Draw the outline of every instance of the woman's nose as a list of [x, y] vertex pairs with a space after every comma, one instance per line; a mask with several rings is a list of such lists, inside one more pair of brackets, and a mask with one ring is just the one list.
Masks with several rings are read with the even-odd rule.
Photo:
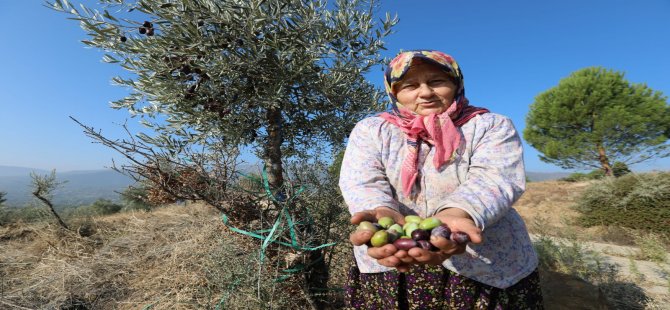
[[425, 83], [423, 83], [419, 85], [419, 89], [418, 89], [420, 98], [421, 97], [428, 97], [433, 95], [433, 89]]

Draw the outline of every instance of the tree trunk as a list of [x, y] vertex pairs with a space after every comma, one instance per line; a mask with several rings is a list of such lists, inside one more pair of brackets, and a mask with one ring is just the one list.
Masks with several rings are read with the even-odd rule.
[[603, 170], [605, 171], [605, 175], [608, 176], [613, 176], [613, 172], [611, 167], [609, 163], [609, 160], [605, 152], [605, 150], [603, 146], [599, 144], [597, 147], [599, 155], [599, 161]]
[[327, 293], [329, 274], [329, 269], [324, 257], [322, 249], [309, 252], [309, 258], [312, 262], [318, 260], [305, 274], [305, 280], [309, 294], [310, 302], [313, 309], [324, 309], [327, 298], [322, 297], [324, 293]]
[[[283, 170], [281, 146], [283, 142], [282, 129], [283, 121], [280, 108], [272, 107], [267, 110], [266, 117], [268, 122], [267, 131], [267, 140], [264, 149], [264, 163], [268, 173], [268, 182], [272, 190], [279, 190], [283, 185]], [[315, 310], [324, 309], [325, 306], [323, 300], [319, 298], [317, 292], [321, 289], [327, 288], [327, 283], [329, 275], [328, 267], [325, 262], [321, 257], [324, 253], [320, 250], [309, 252], [309, 260], [321, 260], [305, 272], [304, 279], [305, 282], [303, 288], [311, 308]], [[301, 230], [311, 231], [312, 227], [302, 227]], [[296, 216], [295, 210], [291, 210], [292, 215]]]
[[269, 184], [272, 189], [278, 189], [282, 187], [283, 183], [283, 172], [281, 147], [283, 140], [281, 129], [282, 129], [282, 120], [281, 109], [277, 107], [270, 107], [265, 114], [268, 122], [267, 131], [267, 140], [264, 149], [264, 163], [268, 173], [268, 180]]
[[33, 192], [33, 195], [49, 207], [50, 211], [52, 214], [57, 220], [57, 221], [61, 227], [67, 230], [71, 230], [68, 227], [61, 218], [56, 212], [54, 208], [52, 203], [46, 198], [41, 195], [39, 191], [38, 192], [37, 190]]

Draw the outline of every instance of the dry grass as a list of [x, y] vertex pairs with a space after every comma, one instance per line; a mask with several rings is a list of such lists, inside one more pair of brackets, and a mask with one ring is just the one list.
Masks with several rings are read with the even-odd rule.
[[[84, 220], [76, 226], [91, 230], [91, 236], [85, 237], [63, 232], [57, 226], [46, 223], [16, 224], [0, 227], [0, 309], [144, 309], [213, 309], [219, 306], [226, 309], [305, 309], [303, 292], [292, 282], [274, 283], [279, 268], [263, 265], [263, 273], [258, 273], [258, 257], [259, 241], [230, 231], [223, 224], [214, 208], [193, 204], [186, 206], [173, 206], [157, 209], [149, 213], [141, 212], [125, 213]], [[572, 225], [577, 212], [569, 208], [588, 183], [555, 182], [529, 182], [528, 190], [515, 207], [526, 221], [532, 233], [545, 233], [559, 237], [578, 237], [570, 240], [605, 240], [613, 237], [612, 229], [596, 228], [585, 230]], [[630, 294], [632, 286], [621, 286], [628, 282], [612, 282], [609, 291], [565, 274], [543, 271], [543, 287], [546, 299], [551, 302], [547, 309], [570, 309], [571, 305], [599, 305], [602, 298], [609, 293], [624, 289]], [[342, 288], [351, 259], [351, 247], [345, 242], [333, 248], [334, 255], [328, 257], [331, 268], [329, 286], [335, 290], [324, 293], [332, 308], [337, 308], [342, 303], [342, 293], [336, 289]], [[647, 309], [664, 309], [653, 303], [648, 303]], [[576, 283], [570, 291], [569, 283]], [[278, 257], [286, 253], [273, 253]]]
[[[569, 228], [579, 213], [567, 206], [573, 205], [581, 193], [590, 183], [586, 182], [576, 182], [549, 181], [545, 182], [531, 182], [527, 183], [527, 189], [523, 196], [516, 203], [514, 207], [522, 216], [527, 223], [532, 223], [540, 221], [549, 225], [552, 229], [551, 233], [560, 234], [563, 229]], [[537, 228], [530, 224], [528, 228], [531, 233], [538, 233]]]
[[573, 208], [582, 192], [595, 181], [574, 182], [556, 181], [547, 181], [543, 182], [531, 182], [527, 184], [527, 191], [514, 206], [524, 219], [531, 234], [544, 234], [557, 237], [562, 237], [584, 241], [595, 241], [630, 246], [636, 244], [629, 230], [616, 227], [610, 227], [596, 226], [588, 228], [579, 227], [575, 222], [580, 213]]
[[252, 241], [242, 237], [224, 238], [229, 232], [222, 223], [214, 209], [196, 205], [185, 207], [174, 206], [157, 210], [151, 213], [128, 213], [96, 218], [89, 224], [96, 231], [91, 237], [85, 238], [66, 232], [46, 223], [20, 224], [4, 227], [0, 231], [0, 272], [3, 288], [0, 297], [4, 304], [25, 307], [56, 308], [81, 304], [87, 308], [102, 309], [136, 309], [151, 305], [153, 309], [189, 309], [213, 306], [219, 303], [229, 283], [220, 283], [222, 278], [213, 276], [211, 272], [213, 266], [221, 263], [218, 259], [229, 262], [243, 264], [247, 256], [253, 254]]

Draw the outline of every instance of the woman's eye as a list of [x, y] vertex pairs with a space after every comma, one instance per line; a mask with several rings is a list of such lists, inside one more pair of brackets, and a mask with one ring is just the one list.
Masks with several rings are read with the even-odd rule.
[[417, 87], [413, 84], [404, 84], [400, 86], [400, 89], [412, 89]]

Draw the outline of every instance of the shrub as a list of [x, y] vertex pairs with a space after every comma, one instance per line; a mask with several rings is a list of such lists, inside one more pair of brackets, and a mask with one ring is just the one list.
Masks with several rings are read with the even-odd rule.
[[98, 199], [98, 200], [94, 202], [91, 206], [91, 210], [92, 209], [97, 213], [103, 215], [105, 215], [117, 213], [123, 208], [123, 205], [110, 201], [112, 200], [104, 199]]
[[[533, 243], [539, 258], [539, 269], [546, 272], [543, 274], [551, 277], [543, 278], [543, 281], [563, 281], [559, 285], [547, 283], [542, 287], [545, 294], [545, 302], [558, 297], [567, 298], [576, 298], [580, 301], [588, 302], [592, 300], [598, 304], [580, 305], [581, 307], [569, 307], [565, 309], [579, 308], [592, 309], [655, 309], [652, 304], [654, 300], [646, 295], [640, 286], [632, 282], [626, 275], [621, 272], [619, 265], [608, 262], [600, 253], [587, 249], [581, 242], [574, 238], [560, 239], [553, 238], [541, 233]], [[553, 272], [579, 278], [596, 287], [598, 296], [597, 301], [590, 298], [584, 300], [585, 296], [593, 297], [586, 291], [583, 296], [581, 290], [589, 290], [590, 286], [581, 284], [575, 287], [570, 278], [550, 276]], [[562, 293], [546, 294], [545, 289], [553, 288]], [[562, 307], [571, 304], [561, 299], [557, 299]], [[635, 274], [636, 265], [631, 264], [631, 273]], [[575, 289], [579, 289], [580, 293], [576, 294]], [[636, 275], [641, 275], [638, 270]]]
[[587, 173], [583, 173], [579, 172], [573, 173], [566, 177], [561, 179], [561, 180], [569, 182], [578, 182], [592, 180], [602, 179], [605, 175], [604, 171], [601, 169], [597, 169]]
[[620, 177], [627, 174], [631, 173], [631, 171], [625, 163], [621, 162], [615, 162], [612, 167], [612, 171], [614, 176], [616, 177]]
[[236, 187], [241, 190], [253, 194], [263, 194], [265, 190], [262, 182], [262, 176], [257, 173], [249, 173], [240, 176], [237, 180], [235, 184]]
[[49, 217], [49, 213], [45, 208], [32, 206], [27, 206], [18, 208], [0, 207], [0, 225], [5, 225], [9, 223], [20, 222], [36, 222], [41, 221]]
[[122, 204], [111, 201], [111, 200], [100, 198], [93, 203], [89, 205], [60, 207], [60, 211], [59, 212], [63, 218], [66, 218], [72, 220], [80, 218], [85, 218], [103, 215], [107, 215], [117, 213], [121, 211], [124, 207]]
[[596, 252], [587, 250], [582, 244], [575, 239], [564, 241], [553, 239], [545, 235], [540, 235], [538, 239], [532, 243], [538, 255], [540, 269], [555, 271], [576, 276], [590, 282], [599, 283], [611, 281], [618, 272], [615, 266], [603, 262], [602, 257]]
[[125, 206], [125, 209], [130, 210], [141, 210], [148, 211], [151, 209], [151, 205], [148, 200], [147, 195], [147, 187], [141, 183], [137, 186], [131, 186], [127, 187], [124, 191], [120, 193], [120, 197]]
[[582, 213], [577, 222], [583, 226], [587, 227], [599, 225], [608, 226], [618, 226], [658, 233], [665, 236], [670, 236], [670, 173], [649, 173], [647, 174], [627, 174], [617, 178], [607, 178], [593, 184], [584, 191], [578, 201], [576, 209]]
[[667, 258], [667, 247], [663, 244], [668, 244], [667, 239], [662, 237], [657, 234], [653, 233], [642, 233], [634, 231], [630, 232], [630, 234], [634, 239], [635, 244], [640, 248], [639, 252], [637, 256], [638, 259], [653, 261], [658, 263], [662, 263], [666, 262]]

